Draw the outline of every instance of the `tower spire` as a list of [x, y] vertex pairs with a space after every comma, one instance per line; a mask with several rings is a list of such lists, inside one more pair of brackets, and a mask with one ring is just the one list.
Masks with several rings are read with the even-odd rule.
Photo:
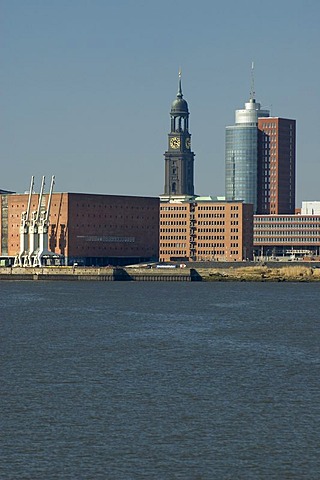
[[194, 154], [191, 150], [191, 135], [189, 132], [189, 113], [187, 101], [183, 98], [181, 82], [181, 70], [179, 67], [179, 76], [177, 96], [171, 105], [170, 116], [170, 132], [168, 135], [168, 149], [165, 153], [165, 182], [164, 195], [194, 196]]
[[255, 94], [254, 77], [254, 63], [252, 60], [251, 69], [251, 85], [250, 96], [250, 100], [253, 101], [255, 100]]
[[181, 72], [181, 68], [179, 68], [179, 74], [178, 72], [179, 80], [178, 89], [177, 98], [182, 98], [183, 96], [182, 91], [181, 78], [182, 74]]

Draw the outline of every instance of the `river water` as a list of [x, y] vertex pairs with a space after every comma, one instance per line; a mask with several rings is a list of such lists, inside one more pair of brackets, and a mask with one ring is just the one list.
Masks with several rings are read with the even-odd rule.
[[95, 479], [128, 480], [134, 479], [185, 480], [320, 479], [320, 303], [320, 284], [258, 283], [28, 282], [0, 282], [1, 349], [0, 386], [0, 478], [7, 480]]

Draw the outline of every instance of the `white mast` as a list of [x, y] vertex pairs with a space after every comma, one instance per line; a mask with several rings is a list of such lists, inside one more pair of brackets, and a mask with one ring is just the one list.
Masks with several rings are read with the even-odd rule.
[[251, 71], [251, 87], [250, 96], [250, 100], [255, 101], [255, 92], [254, 75], [254, 63], [252, 60]]

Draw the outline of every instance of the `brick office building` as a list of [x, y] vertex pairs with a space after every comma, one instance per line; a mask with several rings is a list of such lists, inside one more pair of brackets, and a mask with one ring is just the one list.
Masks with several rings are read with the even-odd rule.
[[217, 260], [226, 261], [239, 261], [252, 258], [253, 244], [253, 205], [240, 202], [215, 201], [212, 197], [186, 197], [167, 199], [163, 198], [160, 204], [160, 261], [213, 261]]
[[[159, 249], [159, 198], [145, 197], [102, 195], [75, 193], [53, 193], [50, 214], [50, 223], [48, 235], [49, 251], [64, 257], [64, 264], [71, 264], [76, 263], [87, 265], [121, 265], [145, 261], [157, 260]], [[20, 230], [21, 214], [27, 210], [28, 194], [2, 194], [0, 198], [0, 256], [15, 257], [19, 251], [20, 245]], [[39, 195], [33, 194], [31, 200], [31, 212], [37, 210]], [[48, 194], [44, 194], [41, 204], [45, 208], [48, 201]]]
[[295, 214], [295, 187], [296, 153], [296, 120], [275, 117], [263, 118], [258, 118], [259, 140], [258, 185], [258, 213], [275, 215], [280, 214]]

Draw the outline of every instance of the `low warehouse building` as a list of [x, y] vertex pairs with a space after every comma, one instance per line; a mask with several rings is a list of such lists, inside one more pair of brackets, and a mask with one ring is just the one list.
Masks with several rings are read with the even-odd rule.
[[[159, 199], [154, 197], [145, 197], [106, 195], [75, 193], [53, 193], [51, 200], [48, 233], [48, 250], [51, 254], [46, 263], [54, 264], [58, 262], [54, 255], [63, 259], [62, 263], [69, 265], [76, 263], [80, 265], [122, 265], [136, 263], [143, 261], [157, 261], [159, 252]], [[22, 214], [27, 211], [30, 194], [0, 194], [0, 257], [16, 258], [21, 248], [22, 222]], [[33, 194], [31, 195], [29, 220], [36, 214], [39, 202], [39, 194]], [[49, 194], [44, 194], [40, 201], [40, 210], [45, 212], [49, 201]]]

